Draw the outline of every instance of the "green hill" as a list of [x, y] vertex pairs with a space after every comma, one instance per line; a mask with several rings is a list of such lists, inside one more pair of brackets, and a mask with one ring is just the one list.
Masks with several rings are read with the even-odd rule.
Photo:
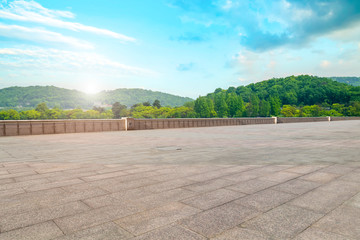
[[88, 95], [82, 92], [53, 86], [30, 86], [28, 87], [12, 87], [0, 89], [0, 107], [5, 108], [35, 108], [38, 103], [45, 102], [50, 108], [58, 106], [64, 109], [70, 109], [78, 107], [85, 109], [89, 109], [96, 105], [103, 105], [112, 104], [115, 102], [119, 102], [130, 107], [134, 104], [148, 101], [151, 103], [158, 98], [163, 106], [169, 105], [170, 106], [181, 106], [186, 102], [194, 100], [192, 99], [173, 95], [165, 93], [139, 89], [119, 89], [108, 91], [103, 91], [94, 95]]
[[253, 83], [246, 86], [230, 87], [226, 90], [219, 88], [203, 97], [199, 97], [194, 104], [194, 109], [198, 116], [203, 117], [264, 117], [272, 115], [277, 117], [281, 114], [284, 116], [336, 116], [340, 115], [351, 116], [356, 116], [360, 115], [360, 87], [353, 86], [335, 81], [328, 78], [304, 75], [281, 78], [275, 78], [257, 83]]
[[348, 84], [354, 86], [360, 86], [360, 77], [331, 77], [329, 78], [335, 81]]
[[161, 92], [141, 89], [135, 89], [118, 89], [110, 91], [104, 91], [97, 94], [96, 98], [99, 102], [111, 104], [117, 101], [124, 105], [131, 106], [137, 103], [149, 102], [152, 103], [157, 99], [160, 101], [161, 105], [166, 106], [166, 105], [173, 106], [182, 106], [186, 102], [193, 101], [193, 99], [173, 95]]
[[[290, 105], [306, 105], [321, 104], [325, 103], [329, 104], [338, 103], [345, 104], [352, 100], [359, 100], [357, 95], [358, 87], [355, 87], [326, 78], [306, 75], [301, 75], [299, 76], [292, 76], [284, 78], [275, 78], [247, 85], [248, 86], [231, 87], [226, 91], [227, 93], [234, 92], [238, 95], [241, 95], [245, 102], [250, 102], [251, 95], [255, 94], [260, 100], [263, 99], [267, 100], [271, 97], [278, 97], [283, 105], [289, 104]], [[207, 94], [211, 98], [218, 93], [226, 90], [216, 89], [214, 93]]]

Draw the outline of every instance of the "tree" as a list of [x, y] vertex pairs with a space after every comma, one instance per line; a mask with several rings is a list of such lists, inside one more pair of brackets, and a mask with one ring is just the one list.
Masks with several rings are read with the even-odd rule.
[[332, 104], [331, 109], [332, 109], [342, 114], [344, 114], [344, 110], [345, 106], [344, 104], [333, 103], [335, 104]]
[[260, 102], [259, 109], [259, 116], [262, 117], [266, 117], [270, 116], [270, 113], [271, 107], [269, 102], [265, 100], [261, 100]]
[[143, 101], [143, 106], [151, 106], [150, 102], [148, 101], [144, 102]]
[[114, 117], [112, 110], [106, 110], [105, 112], [101, 113], [101, 118], [104, 119], [113, 119]]
[[349, 115], [352, 116], [360, 116], [360, 101], [353, 101], [349, 107]]
[[213, 107], [210, 102], [211, 100], [205, 97], [198, 97], [195, 102], [194, 109], [198, 116], [202, 118], [207, 118], [211, 117], [213, 113], [212, 114]]
[[153, 103], [153, 107], [160, 108], [161, 108], [161, 105], [159, 100], [157, 98]]
[[312, 117], [319, 117], [321, 112], [321, 110], [320, 106], [316, 105], [311, 105], [313, 106], [304, 106], [302, 109], [302, 110], [305, 115], [305, 116]]
[[46, 103], [45, 102], [41, 102], [43, 103], [39, 103], [36, 107], [35, 110], [39, 112], [44, 113], [49, 110], [49, 109]]
[[105, 108], [103, 107], [97, 106], [93, 106], [93, 108], [92, 109], [99, 112], [100, 113], [101, 113], [105, 112]]
[[219, 93], [215, 95], [214, 102], [215, 111], [216, 111], [218, 117], [227, 117], [228, 113], [228, 106], [225, 99], [225, 94], [221, 93]]
[[227, 91], [225, 91], [229, 94], [234, 93], [236, 93], [236, 88], [234, 87], [229, 87]]
[[132, 104], [131, 109], [133, 109], [142, 105], [141, 103], [138, 103], [133, 105]]
[[249, 117], [255, 117], [259, 116], [259, 107], [260, 101], [256, 94], [252, 94], [250, 97], [250, 102], [247, 104], [246, 109], [246, 116]]
[[83, 118], [88, 119], [97, 119], [101, 118], [101, 113], [99, 111], [93, 110], [89, 110], [85, 112], [84, 111]]
[[83, 110], [79, 108], [75, 109], [73, 109], [66, 112], [66, 115], [68, 119], [81, 119], [83, 118], [83, 114], [84, 114]]
[[270, 97], [270, 103], [271, 111], [271, 115], [276, 116], [278, 116], [280, 114], [281, 110], [281, 102], [280, 98], [276, 96], [277, 97]]
[[49, 109], [46, 113], [46, 118], [49, 119], [58, 119], [62, 117], [60, 117], [61, 115], [61, 111], [58, 109]]
[[47, 114], [49, 110], [49, 109], [46, 103], [45, 102], [41, 102], [43, 103], [38, 104], [35, 110], [39, 112], [41, 114], [40, 118], [42, 119], [46, 119], [48, 118], [48, 114]]
[[41, 113], [33, 109], [31, 110], [29, 110], [20, 112], [20, 118], [23, 120], [29, 120], [40, 119], [41, 117]]
[[[228, 106], [228, 112], [230, 117], [235, 117], [235, 116], [237, 112], [240, 108], [240, 100], [236, 94], [234, 93], [229, 93], [227, 97], [226, 102]], [[235, 87], [234, 90], [235, 92]]]
[[18, 112], [16, 110], [10, 109], [6, 111], [0, 111], [0, 120], [20, 120], [20, 116]]
[[112, 112], [114, 116], [114, 118], [118, 119], [122, 117], [121, 114], [122, 110], [126, 109], [127, 108], [126, 106], [119, 103], [120, 102], [115, 102], [112, 106]]
[[238, 101], [238, 106], [239, 106], [235, 114], [235, 117], [240, 117], [244, 116], [245, 108], [245, 104], [240, 94], [238, 97], [237, 95]]
[[186, 102], [182, 105], [185, 107], [192, 108], [194, 108], [195, 102], [196, 101], [188, 101], [190, 102]]
[[284, 105], [281, 111], [281, 114], [285, 117], [295, 117], [297, 112], [297, 109], [293, 106], [288, 105]]

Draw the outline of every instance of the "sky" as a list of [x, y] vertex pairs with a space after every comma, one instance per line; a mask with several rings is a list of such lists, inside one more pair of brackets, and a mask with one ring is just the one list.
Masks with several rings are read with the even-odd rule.
[[87, 0], [0, 0], [0, 88], [15, 86], [52, 85], [92, 93], [120, 88], [142, 88], [195, 98], [213, 91], [217, 88], [235, 87], [273, 78], [304, 74], [328, 77], [333, 76], [360, 76], [360, 0], [156, 0], [105, 0], [101, 1]]

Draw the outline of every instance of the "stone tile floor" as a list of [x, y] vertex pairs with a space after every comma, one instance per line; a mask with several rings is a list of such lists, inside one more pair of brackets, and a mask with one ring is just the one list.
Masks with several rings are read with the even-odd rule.
[[360, 239], [360, 121], [343, 121], [345, 122], [283, 124], [141, 131], [51, 135], [0, 138], [0, 239], [177, 239], [312, 239]]

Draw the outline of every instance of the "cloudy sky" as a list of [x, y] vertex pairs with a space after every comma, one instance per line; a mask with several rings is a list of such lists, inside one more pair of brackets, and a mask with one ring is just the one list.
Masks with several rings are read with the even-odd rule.
[[214, 91], [215, 88], [244, 85], [275, 77], [304, 74], [323, 76], [360, 76], [360, 0], [171, 0], [105, 0], [100, 2], [92, 0], [38, 0], [34, 1], [16, 0], [0, 0], [0, 88], [12, 86], [52, 85], [90, 92], [95, 92], [105, 89], [128, 88], [142, 88], [162, 91], [184, 96], [195, 97]]

